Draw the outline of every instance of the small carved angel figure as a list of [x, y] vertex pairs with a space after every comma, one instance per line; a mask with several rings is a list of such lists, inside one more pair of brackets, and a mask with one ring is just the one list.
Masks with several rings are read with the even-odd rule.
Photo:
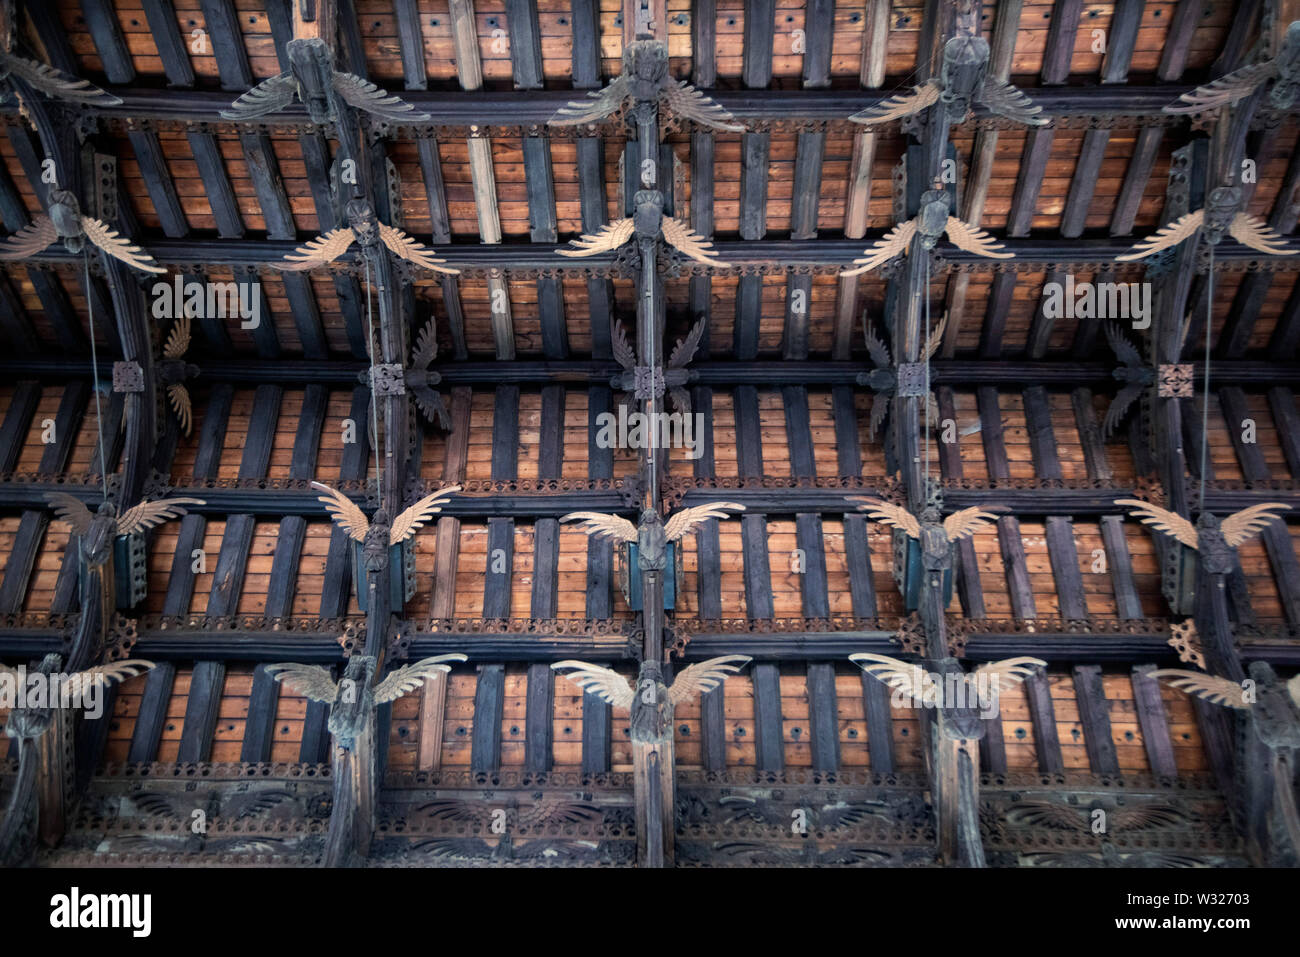
[[[641, 542], [647, 529], [661, 527], [664, 540], [668, 542], [676, 541], [693, 532], [698, 525], [711, 518], [727, 518], [729, 511], [745, 511], [744, 505], [728, 502], [715, 502], [678, 510], [660, 526], [658, 513], [652, 509], [643, 510], [640, 526], [618, 515], [584, 511], [568, 513], [560, 518], [560, 522], [581, 521], [585, 533], [590, 536], [609, 538], [616, 541], [631, 543]], [[655, 558], [654, 548], [640, 547], [638, 558], [642, 564]]]
[[1001, 506], [973, 506], [955, 511], [940, 523], [938, 509], [928, 508], [919, 519], [904, 507], [869, 497], [849, 497], [850, 501], [862, 502], [857, 509], [867, 512], [875, 521], [900, 529], [909, 537], [921, 543], [927, 568], [947, 567], [951, 560], [951, 545], [972, 534], [982, 527], [998, 520], [996, 512], [1006, 510]]
[[[684, 367], [693, 359], [707, 322], [707, 317], [701, 317], [684, 338], [678, 341], [662, 370], [662, 384], [667, 390], [677, 411], [688, 414], [691, 408], [690, 397], [684, 386], [692, 379], [694, 374]], [[611, 323], [611, 338], [613, 355], [624, 371], [610, 379], [611, 386], [627, 393], [637, 393], [638, 369], [649, 371], [647, 367], [639, 365], [637, 354], [629, 340], [622, 324], [614, 319]]]
[[190, 435], [192, 428], [192, 408], [191, 397], [185, 384], [186, 380], [197, 374], [197, 366], [184, 362], [183, 358], [191, 343], [191, 323], [189, 315], [180, 315], [172, 326], [162, 350], [162, 361], [158, 363], [157, 374], [165, 389], [168, 401], [185, 435]]
[[[869, 436], [874, 440], [887, 418], [892, 399], [898, 394], [899, 368], [893, 364], [889, 348], [863, 316], [864, 336], [868, 353], [875, 368], [869, 372], [857, 374], [857, 384], [871, 388], [874, 394], [869, 424]], [[940, 346], [948, 318], [946, 312], [938, 325], [934, 327], [922, 348], [920, 362], [925, 362], [932, 358]], [[936, 424], [939, 420], [938, 405], [931, 394], [927, 399], [928, 422]]]
[[355, 241], [362, 246], [373, 246], [377, 241], [383, 243], [391, 253], [401, 259], [438, 273], [458, 276], [459, 270], [443, 265], [447, 260], [434, 256], [430, 249], [399, 230], [378, 221], [370, 204], [364, 200], [354, 199], [349, 201], [347, 208], [349, 225], [332, 230], [303, 245], [272, 266], [283, 271], [305, 271], [331, 262], [343, 255]]
[[336, 524], [354, 540], [364, 545], [368, 563], [382, 561], [390, 545], [398, 545], [413, 535], [446, 504], [446, 497], [461, 490], [461, 486], [455, 485], [439, 489], [421, 499], [400, 513], [390, 527], [387, 514], [382, 508], [376, 513], [373, 525], [358, 505], [341, 492], [314, 480], [310, 485], [326, 493], [319, 497]]
[[718, 268], [730, 268], [730, 264], [719, 260], [711, 242], [696, 234], [685, 222], [663, 214], [663, 195], [657, 191], [641, 190], [635, 194], [636, 216], [610, 222], [592, 234], [584, 234], [572, 243], [573, 248], [556, 250], [559, 254], [571, 258], [587, 257], [614, 250], [631, 241], [633, 237], [661, 239], [695, 261]]
[[1279, 503], [1262, 503], [1236, 512], [1221, 521], [1210, 512], [1202, 512], [1196, 525], [1182, 516], [1137, 499], [1119, 499], [1114, 504], [1129, 507], [1132, 515], [1142, 522], [1200, 552], [1207, 571], [1216, 574], [1226, 574], [1232, 570], [1231, 551], [1260, 533], [1271, 522], [1280, 518], [1273, 510], [1290, 510], [1290, 505]]
[[1129, 410], [1147, 388], [1155, 382], [1156, 376], [1155, 371], [1144, 363], [1137, 349], [1127, 340], [1115, 322], [1106, 322], [1103, 327], [1106, 338], [1116, 356], [1121, 361], [1121, 367], [1113, 371], [1112, 376], [1123, 384], [1108, 408], [1101, 429], [1102, 441], [1108, 440], [1125, 418]]
[[[847, 657], [866, 672], [922, 707], [950, 709], [958, 705], [941, 700], [945, 690], [939, 680], [918, 664], [911, 664], [892, 657], [870, 653], [855, 653]], [[974, 707], [973, 702], [977, 701], [981, 690], [990, 689], [995, 696], [1000, 688], [1023, 681], [1032, 674], [1035, 667], [1046, 668], [1046, 661], [1028, 656], [1019, 656], [983, 664], [976, 668], [974, 672], [958, 677], [966, 686], [955, 694], [963, 708]]]
[[[59, 700], [51, 700], [48, 707], [35, 707], [15, 708], [9, 713], [5, 726], [5, 736], [23, 741], [36, 740], [50, 727], [54, 707], [64, 707], [83, 701], [90, 686], [96, 684], [112, 684], [140, 675], [155, 667], [155, 662], [139, 659], [126, 659], [119, 661], [90, 667], [69, 676], [60, 676], [57, 686]], [[46, 655], [40, 671], [48, 675], [57, 674], [62, 660], [57, 654]], [[0, 664], [0, 675], [5, 675], [11, 681], [18, 681], [20, 674], [16, 669]]]
[[3, 0], [0, 4], [0, 82], [10, 91], [16, 93], [12, 80], [20, 80], [50, 97], [76, 103], [91, 103], [108, 106], [121, 104], [122, 100], [85, 80], [73, 77], [46, 64], [16, 56], [14, 51], [18, 22], [14, 0]]
[[1044, 126], [1049, 121], [1040, 115], [1042, 108], [1033, 104], [1029, 97], [1012, 85], [988, 75], [990, 48], [982, 37], [961, 36], [952, 38], [945, 44], [940, 78], [929, 80], [906, 93], [895, 96], [850, 116], [850, 120], [867, 125], [875, 125], [911, 115], [939, 103], [946, 110], [950, 123], [962, 123], [969, 117], [973, 100], [993, 112], [1025, 125]]
[[185, 505], [205, 505], [205, 501], [197, 498], [181, 497], [150, 502], [146, 499], [117, 517], [115, 507], [105, 501], [93, 515], [84, 503], [68, 493], [55, 492], [46, 494], [46, 499], [53, 508], [58, 519], [70, 525], [74, 534], [80, 537], [83, 556], [89, 567], [96, 567], [107, 562], [112, 553], [112, 544], [115, 536], [135, 534], [157, 526], [170, 519], [181, 517], [187, 513]]
[[405, 387], [411, 391], [417, 407], [429, 422], [436, 422], [442, 429], [450, 431], [451, 422], [444, 400], [435, 387], [441, 382], [441, 375], [430, 368], [438, 353], [434, 321], [430, 320], [421, 331], [414, 346], [411, 365], [404, 373]]
[[601, 121], [617, 112], [629, 98], [638, 101], [655, 101], [671, 114], [717, 130], [736, 132], [744, 130], [745, 126], [731, 122], [733, 116], [714, 101], [686, 82], [672, 79], [668, 72], [668, 50], [664, 42], [651, 40], [637, 40], [623, 50], [623, 71], [601, 90], [588, 92], [591, 101], [574, 101], [563, 107], [548, 121], [551, 125], [570, 126]]
[[1271, 229], [1265, 222], [1242, 211], [1243, 200], [1241, 190], [1233, 185], [1213, 189], [1206, 207], [1186, 214], [1172, 221], [1144, 240], [1134, 245], [1131, 252], [1114, 258], [1118, 261], [1135, 261], [1173, 247], [1201, 234], [1212, 245], [1217, 245], [1225, 232], [1241, 243], [1266, 254], [1284, 256], [1295, 255], [1297, 251], [1286, 249], [1284, 238]]
[[31, 223], [0, 242], [0, 261], [12, 261], [32, 257], [61, 238], [67, 250], [72, 253], [80, 252], [86, 239], [104, 253], [144, 272], [162, 274], [167, 270], [154, 264], [154, 259], [98, 219], [82, 215], [77, 197], [70, 190], [52, 189], [49, 194], [48, 215], [37, 215]]
[[951, 200], [947, 190], [933, 189], [922, 194], [920, 211], [916, 217], [897, 225], [864, 252], [864, 256], [854, 260], [854, 268], [843, 270], [841, 276], [854, 276], [876, 268], [900, 255], [908, 255], [912, 238], [919, 234], [922, 249], [933, 249], [944, 232], [958, 248], [980, 256], [1001, 259], [1012, 258], [1014, 254], [999, 252], [1003, 247], [986, 232], [948, 213]]
[[1276, 110], [1290, 110], [1294, 104], [1300, 87], [1300, 20], [1289, 24], [1273, 58], [1245, 66], [1209, 83], [1181, 95], [1175, 103], [1164, 107], [1164, 112], [1174, 114], [1186, 114], [1211, 111], [1240, 101], [1265, 84], [1274, 82], [1268, 98]]

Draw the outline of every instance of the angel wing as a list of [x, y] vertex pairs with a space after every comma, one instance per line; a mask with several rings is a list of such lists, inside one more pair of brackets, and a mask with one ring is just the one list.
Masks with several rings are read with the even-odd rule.
[[873, 441], [889, 412], [892, 399], [890, 395], [878, 395], [873, 396], [871, 400], [871, 409], [869, 421], [869, 435]]
[[189, 348], [191, 337], [190, 316], [182, 314], [173, 324], [163, 348], [163, 357], [170, 359], [181, 359]]
[[1297, 250], [1286, 248], [1284, 238], [1277, 233], [1261, 220], [1243, 213], [1236, 213], [1231, 220], [1228, 229], [1229, 234], [1240, 243], [1260, 251], [1273, 255], [1295, 255]]
[[126, 659], [117, 662], [91, 667], [70, 676], [61, 683], [60, 692], [64, 700], [82, 695], [91, 685], [121, 682], [144, 673], [155, 667], [155, 662], [139, 659]]
[[990, 506], [986, 511], [980, 506], [971, 506], [954, 512], [945, 519], [943, 523], [945, 533], [949, 541], [956, 542], [971, 535], [980, 528], [997, 520], [998, 516], [996, 512], [1006, 510], [1001, 506]]
[[625, 370], [633, 371], [637, 364], [636, 354], [628, 339], [626, 331], [622, 323], [612, 319], [611, 324], [611, 346], [614, 357]]
[[615, 113], [622, 105], [628, 94], [628, 79], [626, 75], [619, 75], [610, 81], [602, 90], [588, 92], [588, 100], [572, 101], [557, 111], [548, 122], [552, 125], [563, 126], [578, 125], [603, 119]]
[[584, 234], [570, 244], [572, 248], [556, 250], [559, 254], [571, 258], [587, 257], [616, 249], [624, 244], [632, 237], [634, 230], [634, 221], [631, 217], [613, 221], [592, 234]]
[[891, 358], [889, 349], [885, 342], [877, 336], [873, 325], [867, 323], [864, 312], [863, 320], [865, 344], [874, 365], [880, 368], [888, 368], [891, 364]]
[[1199, 547], [1196, 526], [1187, 519], [1174, 513], [1135, 499], [1114, 500], [1116, 505], [1130, 506], [1132, 515], [1141, 521], [1174, 538], [1178, 541], [1193, 548]]
[[126, 535], [137, 533], [154, 527], [173, 518], [181, 517], [187, 513], [186, 505], [204, 505], [206, 501], [196, 498], [179, 497], [154, 502], [142, 501], [119, 516], [117, 520], [117, 529], [119, 534]]
[[297, 248], [294, 253], [288, 254], [283, 261], [271, 264], [276, 268], [285, 271], [304, 271], [331, 262], [343, 254], [353, 243], [355, 235], [351, 227], [340, 227], [322, 235]]
[[865, 251], [864, 256], [854, 260], [854, 268], [841, 271], [840, 276], [845, 277], [857, 275], [876, 268], [900, 254], [904, 254], [917, 228], [916, 219], [911, 219], [894, 227]]
[[638, 536], [637, 527], [631, 521], [616, 515], [595, 512], [579, 511], [566, 514], [560, 518], [561, 522], [576, 520], [582, 520], [584, 533], [598, 538], [605, 537], [618, 541], [635, 542]]
[[714, 100], [684, 81], [679, 80], [665, 85], [660, 94], [660, 99], [675, 116], [688, 119], [698, 124], [722, 131], [740, 132], [747, 128], [742, 124], [734, 122], [734, 116]]
[[690, 397], [689, 393], [682, 387], [671, 387], [668, 391], [675, 411], [685, 414], [690, 414], [692, 409]]
[[1291, 510], [1291, 505], [1277, 503], [1262, 503], [1239, 511], [1222, 520], [1221, 531], [1227, 544], [1233, 547], [1237, 547], [1258, 534], [1271, 522], [1283, 516], [1273, 513], [1274, 510]]
[[86, 505], [72, 495], [62, 492], [47, 493], [45, 497], [53, 508], [58, 519], [68, 524], [75, 534], [83, 535], [88, 532], [94, 519], [93, 515]]
[[676, 706], [712, 690], [717, 687], [731, 675], [736, 673], [752, 660], [748, 655], [725, 655], [694, 664], [682, 670], [677, 676], [668, 693], [672, 704]]
[[1169, 684], [1189, 694], [1193, 694], [1213, 703], [1242, 710], [1248, 709], [1251, 705], [1245, 700], [1244, 689], [1240, 684], [1225, 678], [1182, 669], [1157, 669], [1145, 673], [1150, 678], [1165, 678]]
[[5, 70], [21, 78], [40, 91], [55, 98], [100, 105], [120, 105], [122, 100], [85, 80], [71, 76], [49, 65], [4, 53], [1, 64]]
[[1103, 324], [1103, 331], [1112, 350], [1122, 364], [1138, 366], [1142, 365], [1142, 358], [1137, 350], [1122, 333], [1116, 323], [1111, 320]]
[[191, 398], [187, 388], [183, 384], [174, 383], [167, 386], [166, 391], [170, 405], [177, 418], [179, 424], [185, 435], [191, 434], [192, 428], [192, 407]]
[[1290, 679], [1286, 684], [1287, 691], [1296, 707], [1300, 709], [1300, 673]]
[[937, 102], [942, 91], [941, 83], [931, 80], [907, 92], [899, 94], [882, 101], [876, 105], [865, 109], [849, 116], [849, 120], [866, 125], [875, 125], [908, 116], [928, 107]]
[[333, 89], [350, 105], [380, 118], [401, 122], [425, 121], [431, 119], [428, 113], [415, 113], [412, 105], [395, 95], [391, 95], [371, 82], [352, 74], [335, 71], [332, 80]]
[[920, 540], [920, 523], [908, 510], [900, 506], [870, 497], [849, 497], [847, 500], [864, 503], [856, 507], [868, 513], [872, 518], [881, 523], [902, 529], [909, 537]]
[[579, 685], [586, 693], [590, 693], [620, 709], [630, 709], [636, 691], [627, 678], [608, 668], [576, 660], [563, 660], [550, 665], [553, 670], [572, 669], [573, 673], [564, 676]]
[[975, 94], [975, 99], [993, 112], [1023, 124], [1033, 126], [1046, 126], [1050, 120], [1040, 115], [1043, 107], [1032, 104], [1032, 100], [1022, 91], [1009, 83], [987, 76]]
[[1024, 801], [1017, 804], [1009, 810], [1007, 816], [1008, 822], [1012, 824], [1061, 830], [1085, 831], [1089, 829], [1090, 825], [1087, 817], [1080, 814], [1079, 810], [1068, 806], [1045, 801]]
[[694, 325], [685, 337], [677, 342], [668, 360], [667, 367], [672, 368], [683, 368], [691, 361], [695, 354], [707, 321], [707, 317], [701, 317]]
[[428, 386], [408, 386], [417, 406], [428, 421], [437, 423], [439, 427], [447, 431], [451, 431], [451, 421], [441, 394]]
[[960, 249], [983, 257], [1005, 259], [1014, 257], [1013, 253], [996, 251], [1004, 248], [1002, 244], [995, 241], [986, 231], [967, 223], [957, 217], [949, 215], [945, 228], [948, 238]]
[[1200, 209], [1184, 215], [1163, 227], [1155, 233], [1133, 246], [1133, 252], [1116, 257], [1116, 261], [1134, 261], [1179, 244], [1192, 236], [1203, 224], [1204, 210]]
[[1271, 60], [1263, 63], [1246, 66], [1180, 96], [1178, 101], [1163, 108], [1164, 112], [1172, 114], [1186, 114], [1204, 112], [1234, 103], [1248, 96], [1261, 84], [1277, 74], [1276, 60]]
[[925, 359], [932, 358], [940, 347], [948, 319], [948, 312], [945, 311], [940, 321], [932, 330], [930, 335], [927, 339], [921, 356]]
[[446, 504], [446, 497], [461, 490], [461, 485], [453, 485], [438, 490], [421, 499], [398, 515], [390, 530], [390, 544], [396, 545], [413, 535], [434, 515], [441, 511], [442, 506]]
[[1132, 405], [1142, 395], [1143, 387], [1135, 383], [1130, 383], [1121, 388], [1108, 407], [1106, 414], [1101, 427], [1101, 439], [1106, 442], [1114, 433]]
[[417, 338], [412, 357], [412, 367], [420, 369], [426, 369], [436, 359], [438, 351], [435, 326], [434, 320], [430, 320], [422, 329]]
[[321, 483], [313, 481], [312, 486], [325, 492], [319, 499], [325, 506], [333, 521], [355, 541], [363, 542], [369, 529], [369, 521], [360, 508], [344, 494]]
[[8, 261], [28, 258], [40, 252], [58, 239], [57, 229], [47, 215], [37, 215], [31, 223], [23, 227], [0, 243], [0, 260]]
[[996, 687], [1022, 682], [1032, 674], [1035, 667], [1046, 668], [1047, 664], [1044, 660], [1027, 656], [1020, 656], [987, 663], [976, 668], [972, 676], [983, 676]]
[[379, 222], [378, 229], [380, 237], [389, 250], [400, 258], [435, 272], [448, 275], [459, 275], [460, 270], [442, 265], [447, 261], [433, 255], [430, 249], [407, 235], [400, 230]]
[[440, 674], [449, 672], [451, 667], [447, 662], [464, 662], [468, 657], [461, 653], [451, 653], [426, 658], [414, 663], [392, 671], [374, 688], [373, 696], [375, 704], [382, 704], [396, 699], [407, 693], [418, 689], [426, 678], [433, 678]]
[[236, 99], [229, 108], [221, 111], [221, 116], [226, 119], [237, 120], [250, 119], [279, 111], [292, 103], [299, 87], [292, 73], [286, 72], [258, 83]]
[[106, 253], [133, 267], [145, 272], [156, 274], [162, 274], [166, 272], [165, 268], [154, 265], [154, 259], [142, 251], [140, 247], [131, 243], [99, 220], [86, 216], [81, 216], [81, 223], [83, 230], [92, 243]]
[[710, 518], [728, 518], [728, 512], [745, 510], [745, 505], [729, 502], [713, 502], [680, 510], [668, 518], [665, 524], [665, 534], [668, 541], [677, 541], [691, 532], [695, 526]]
[[930, 704], [934, 702], [937, 686], [935, 682], [920, 665], [909, 664], [891, 657], [869, 653], [856, 653], [848, 656], [850, 660], [857, 664], [866, 672], [884, 683], [891, 688], [897, 689], [922, 704]]
[[682, 221], [664, 215], [661, 224], [663, 238], [671, 245], [693, 260], [719, 268], [731, 268], [730, 264], [719, 261], [712, 242], [703, 238]]
[[279, 663], [267, 665], [265, 671], [295, 694], [301, 694], [313, 701], [332, 704], [336, 694], [337, 686], [328, 669], [320, 666], [295, 663]]

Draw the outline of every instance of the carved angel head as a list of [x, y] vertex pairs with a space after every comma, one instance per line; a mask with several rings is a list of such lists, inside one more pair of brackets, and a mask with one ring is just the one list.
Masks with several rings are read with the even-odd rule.
[[665, 44], [657, 40], [637, 40], [627, 46], [624, 51], [624, 73], [632, 79], [632, 95], [637, 99], [650, 99], [656, 96], [668, 70], [668, 52]]
[[950, 197], [947, 191], [942, 189], [932, 189], [922, 193], [918, 227], [922, 246], [927, 249], [933, 249], [947, 227], [948, 221]]
[[378, 222], [374, 209], [367, 200], [357, 198], [349, 201], [346, 208], [346, 216], [359, 244], [363, 246], [373, 245], [378, 242]]

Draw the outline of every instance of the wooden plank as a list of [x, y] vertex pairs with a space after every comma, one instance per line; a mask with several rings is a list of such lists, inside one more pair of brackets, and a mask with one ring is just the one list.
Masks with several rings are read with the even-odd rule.
[[830, 618], [825, 552], [820, 514], [796, 514], [796, 534], [797, 546], [802, 552], [802, 572], [799, 577], [803, 613], [806, 618]]
[[506, 618], [510, 617], [511, 597], [511, 586], [513, 567], [514, 519], [493, 517], [488, 519], [488, 558], [484, 584], [483, 617], [488, 618]]
[[793, 195], [791, 201], [791, 238], [798, 240], [814, 239], [817, 235], [822, 174], [825, 157], [825, 132], [804, 132], [798, 134], [794, 174]]
[[1024, 681], [1032, 725], [1039, 770], [1046, 773], [1062, 773], [1064, 768], [1053, 705], [1047, 676], [1036, 670]]
[[1159, 151], [1164, 131], [1160, 126], [1144, 127], [1138, 132], [1137, 139], [1113, 212], [1110, 227], [1110, 236], [1126, 236], [1132, 233], [1136, 216]]
[[1116, 775], [1120, 772], [1116, 748], [1112, 737], [1108, 709], [1099, 665], [1079, 665], [1073, 669], [1075, 692], [1085, 744], [1091, 770], [1097, 774]]
[[1086, 601], [1075, 542], [1070, 519], [1065, 516], [1046, 516], [1045, 521], [1045, 536], [1059, 603], [1059, 616], [1068, 619], [1086, 619], [1088, 615]]
[[[609, 772], [611, 765], [611, 724], [612, 710], [611, 706], [594, 695], [583, 694], [582, 735], [582, 769], [584, 774], [596, 774]], [[721, 695], [720, 689], [717, 694]]]
[[580, 89], [598, 88], [602, 85], [599, 12], [597, 0], [575, 0], [570, 5], [572, 32], [572, 79], [574, 87]]
[[519, 407], [519, 387], [512, 385], [501, 385], [496, 388], [493, 423], [491, 477], [493, 481], [513, 480], [517, 477], [519, 441], [518, 423]]
[[784, 767], [783, 726], [780, 691], [780, 673], [777, 665], [768, 663], [753, 664], [751, 670], [753, 683], [755, 727], [755, 758], [757, 768], [762, 771], [781, 771]]
[[1300, 416], [1297, 412], [1294, 394], [1288, 387], [1276, 386], [1268, 390], [1269, 406], [1275, 423], [1280, 445], [1293, 478], [1300, 477]]
[[1041, 386], [1031, 386], [1023, 391], [1023, 400], [1027, 431], [1035, 472], [1040, 478], [1058, 480], [1064, 477], [1057, 450], [1052, 422], [1051, 411], [1045, 388]]
[[[296, 238], [296, 231], [291, 208], [271, 139], [266, 133], [239, 133], [242, 151], [266, 225], [268, 239], [291, 240]], [[286, 273], [283, 278], [288, 279], [292, 274]]]
[[480, 89], [483, 82], [475, 12], [472, 0], [449, 0], [448, 4], [452, 27], [452, 35], [458, 78], [463, 89], [468, 91]]
[[[112, 84], [128, 84], [134, 82], [136, 76], [133, 62], [111, 0], [81, 0], [82, 16], [91, 35], [105, 74]], [[78, 72], [73, 68], [74, 75]]]
[[741, 477], [761, 477], [763, 473], [761, 431], [758, 410], [757, 389], [753, 386], [746, 385], [736, 387], [733, 400], [736, 426], [736, 439], [738, 468]]
[[1087, 217], [1098, 183], [1102, 164], [1110, 137], [1109, 129], [1086, 130], [1079, 153], [1062, 217], [1061, 234], [1066, 237], [1073, 238], [1081, 236], [1085, 230]]
[[804, 386], [783, 386], [782, 395], [791, 470], [792, 476], [812, 478], [816, 476], [816, 470], [807, 392]]
[[474, 703], [474, 715], [472, 727], [471, 768], [472, 772], [487, 772], [499, 769], [501, 756], [501, 722], [503, 713], [505, 665], [497, 663], [480, 665]]
[[215, 134], [203, 131], [187, 131], [187, 140], [194, 157], [220, 238], [242, 238], [245, 228], [239, 208]]
[[895, 758], [889, 688], [878, 679], [864, 672], [861, 676], [868, 737], [868, 750], [871, 771], [876, 774], [892, 774], [897, 770]]
[[692, 50], [692, 68], [691, 81], [697, 88], [710, 89], [716, 85], [716, 51], [717, 43], [716, 26], [716, 0], [691, 0]]
[[832, 390], [832, 396], [835, 436], [839, 476], [861, 477], [861, 450], [857, 424], [857, 416], [854, 400], [854, 389], [850, 386], [835, 386]]
[[1145, 618], [1133, 574], [1131, 559], [1124, 531], [1124, 517], [1112, 515], [1100, 517], [1100, 526], [1107, 566], [1109, 570], [1115, 598], [1115, 609], [1117, 618], [1131, 620]]
[[424, 46], [419, 12], [416, 0], [394, 0], [400, 55], [402, 63], [406, 89], [427, 89], [427, 77], [424, 59]]
[[532, 618], [544, 619], [557, 617], [557, 609], [559, 574], [559, 524], [556, 518], [537, 518], [534, 527], [534, 566], [532, 582], [531, 611]]
[[773, 72], [773, 50], [775, 23], [775, 5], [773, 0], [751, 0], [746, 4], [744, 22], [742, 78], [745, 86], [751, 88], [766, 88], [771, 81]]
[[253, 86], [256, 81], [251, 70], [243, 36], [239, 27], [239, 17], [233, 0], [199, 0], [213, 57], [216, 61], [223, 90], [242, 91]]
[[506, 13], [510, 42], [510, 54], [515, 88], [523, 90], [543, 88], [542, 55], [537, 0], [505, 0]]
[[42, 389], [37, 381], [21, 380], [16, 383], [0, 428], [0, 472], [6, 473], [15, 471], [20, 456], [37, 409]]
[[770, 619], [774, 617], [774, 609], [768, 556], [766, 518], [756, 514], [745, 514], [741, 517], [745, 597], [748, 618], [757, 619]]
[[1083, 6], [1082, 0], [1056, 0], [1053, 9], [1049, 26], [1041, 76], [1042, 84], [1063, 84], [1069, 76], [1075, 41]]
[[[1026, 135], [1026, 144], [1024, 149], [1008, 218], [1007, 235], [1011, 237], [1023, 237], [1029, 234], [1051, 152], [1054, 130], [1048, 127], [1030, 129]], [[1061, 0], [1061, 2], [1073, 2], [1073, 0]]]
[[266, 664], [259, 664], [254, 671], [244, 735], [241, 747], [240, 762], [257, 763], [270, 761], [275, 734], [276, 716], [280, 685], [266, 670]]
[[430, 216], [430, 230], [432, 242], [436, 244], [447, 244], [451, 242], [450, 219], [447, 204], [445, 187], [437, 139], [422, 137], [417, 142], [421, 172]]
[[171, 662], [160, 661], [148, 672], [135, 723], [127, 758], [129, 764], [149, 763], [156, 759], [163, 729], [165, 725], [175, 677], [175, 666]]
[[553, 713], [554, 685], [555, 673], [546, 662], [529, 665], [526, 698], [525, 751], [525, 769], [532, 771], [548, 771], [552, 768], [553, 734], [554, 717]]
[[805, 14], [805, 48], [803, 66], [803, 85], [808, 88], [820, 88], [830, 86], [830, 70], [834, 30], [835, 0], [809, 0]]
[[802, 360], [808, 358], [809, 313], [812, 296], [812, 275], [791, 275], [787, 284], [786, 309], [782, 350], [784, 358], [790, 360]]
[[875, 618], [878, 612], [867, 532], [866, 516], [860, 513], [847, 513], [843, 517], [845, 557], [849, 572], [849, 581], [853, 615], [860, 618]]
[[1173, 778], [1178, 774], [1167, 717], [1157, 681], [1147, 676], [1155, 668], [1154, 664], [1134, 665], [1130, 679], [1133, 692], [1133, 699], [1149, 764], [1153, 775]]
[[838, 771], [840, 764], [839, 735], [834, 665], [828, 663], [809, 663], [807, 670], [807, 688], [812, 756], [812, 766], [815, 770]]
[[213, 738], [217, 723], [226, 670], [225, 663], [214, 661], [200, 661], [195, 663], [191, 678], [177, 759], [177, 764], [190, 764], [210, 761]]
[[417, 769], [422, 770], [429, 770], [441, 767], [441, 757], [448, 676], [441, 674], [437, 674], [425, 680], [423, 685], [419, 718], [419, 739], [417, 757]]
[[157, 134], [151, 130], [133, 130], [128, 130], [128, 137], [148, 193], [164, 233], [171, 238], [183, 237], [187, 234], [189, 227], [176, 191], [167, 160], [164, 156]]

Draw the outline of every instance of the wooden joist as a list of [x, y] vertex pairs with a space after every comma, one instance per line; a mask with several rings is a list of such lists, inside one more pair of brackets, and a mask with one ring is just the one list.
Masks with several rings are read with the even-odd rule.
[[225, 663], [213, 661], [201, 661], [196, 663], [191, 674], [189, 691], [186, 701], [186, 710], [176, 762], [183, 764], [199, 763], [210, 760], [213, 739], [216, 728], [226, 673]]
[[1109, 718], [1109, 706], [1105, 695], [1103, 682], [1099, 666], [1087, 665], [1073, 668], [1074, 687], [1090, 768], [1095, 774], [1113, 775], [1118, 774], [1120, 769]]
[[778, 771], [784, 768], [783, 727], [780, 688], [780, 674], [778, 666], [771, 664], [756, 664], [751, 667], [754, 697], [755, 756], [757, 769], [764, 771]]
[[1024, 685], [1028, 702], [1039, 771], [1049, 773], [1061, 773], [1064, 767], [1048, 677], [1037, 670], [1025, 680]]
[[474, 712], [472, 730], [471, 770], [475, 772], [496, 771], [501, 765], [501, 724], [504, 702], [504, 689], [505, 669], [503, 664], [486, 664], [480, 666], [474, 701]]
[[1176, 777], [1177, 770], [1166, 712], [1157, 681], [1149, 677], [1149, 672], [1155, 669], [1152, 664], [1137, 665], [1132, 668], [1131, 681], [1134, 705], [1151, 771], [1155, 776]]

